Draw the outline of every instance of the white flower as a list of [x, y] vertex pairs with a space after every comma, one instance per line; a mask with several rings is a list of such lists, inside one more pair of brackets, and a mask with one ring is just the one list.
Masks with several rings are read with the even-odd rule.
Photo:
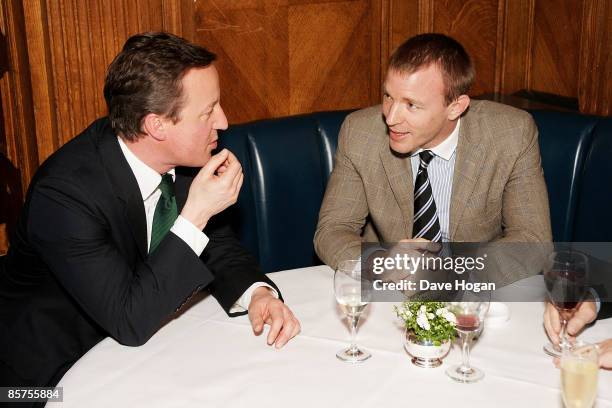
[[428, 320], [429, 319], [434, 319], [435, 317], [436, 316], [432, 313], [427, 313]]
[[417, 318], [416, 321], [419, 326], [423, 329], [426, 330], [430, 330], [430, 325], [428, 319], [428, 314], [426, 310], [426, 306], [422, 305], [419, 310], [417, 314]]
[[443, 308], [438, 308], [436, 311], [436, 315], [441, 316], [447, 313], [448, 312], [446, 308], [445, 307]]
[[456, 316], [451, 312], [447, 310], [446, 313], [444, 313], [443, 317], [450, 323], [454, 325], [456, 325], [457, 321], [456, 320]]
[[418, 314], [416, 321], [419, 326], [423, 329], [429, 331], [430, 329], [430, 325], [428, 320], [426, 314]]

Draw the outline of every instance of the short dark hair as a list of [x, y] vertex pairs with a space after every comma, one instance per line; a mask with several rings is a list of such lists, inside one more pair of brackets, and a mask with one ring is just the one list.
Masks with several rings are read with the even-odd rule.
[[127, 40], [122, 50], [115, 58], [108, 68], [104, 88], [104, 95], [108, 109], [109, 118], [114, 131], [129, 140], [135, 140], [142, 136], [142, 120], [147, 114], [152, 113], [167, 116], [175, 122], [179, 120], [179, 113], [183, 104], [181, 80], [190, 68], [203, 68], [209, 66], [217, 57], [205, 48], [191, 43], [180, 37], [164, 32], [149, 32], [135, 35]]
[[448, 105], [463, 94], [467, 94], [474, 80], [475, 71], [469, 55], [458, 41], [444, 34], [432, 33], [427, 33], [412, 37], [399, 46], [390, 57], [389, 68], [399, 72], [409, 74], [432, 64], [436, 65], [441, 71], [445, 87], [445, 100]]

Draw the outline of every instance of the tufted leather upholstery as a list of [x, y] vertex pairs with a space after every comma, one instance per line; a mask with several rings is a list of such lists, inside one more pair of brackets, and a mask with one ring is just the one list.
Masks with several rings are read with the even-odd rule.
[[539, 141], [545, 178], [549, 194], [553, 240], [559, 242], [568, 242], [572, 240], [573, 221], [580, 183], [586, 155], [592, 139], [593, 130], [598, 118], [562, 112], [534, 111], [532, 114], [539, 129]]
[[[233, 126], [221, 136], [221, 146], [229, 148], [242, 162], [245, 178], [238, 202], [229, 212], [234, 227], [244, 244], [258, 259], [265, 272], [309, 266], [320, 263], [315, 254], [312, 242], [323, 195], [332, 167], [340, 125], [349, 111], [316, 113], [261, 121]], [[539, 129], [542, 163], [549, 192], [554, 241], [612, 241], [612, 188], [612, 119], [561, 112], [533, 111], [533, 115]]]
[[612, 119], [608, 118], [598, 122], [594, 129], [592, 139], [585, 158], [585, 163], [581, 170], [579, 192], [575, 212], [572, 240], [579, 242], [612, 242]]
[[267, 120], [232, 127], [221, 135], [221, 147], [226, 147], [236, 154], [243, 166], [245, 179], [237, 204], [230, 211], [233, 225], [243, 243], [258, 259], [265, 272], [296, 268], [320, 263], [314, 251], [312, 243], [320, 206], [328, 178], [331, 172], [340, 126], [349, 111], [321, 113]]

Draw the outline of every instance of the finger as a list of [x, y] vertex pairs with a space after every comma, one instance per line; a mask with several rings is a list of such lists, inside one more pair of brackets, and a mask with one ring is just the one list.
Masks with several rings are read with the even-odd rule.
[[214, 174], [217, 170], [227, 159], [230, 153], [228, 149], [223, 149], [218, 153], [210, 157], [211, 158], [199, 172], [205, 174], [210, 175]]
[[230, 163], [237, 162], [239, 165], [240, 163], [239, 161], [232, 151], [227, 151], [229, 152], [227, 160], [228, 160], [228, 164]]
[[241, 178], [243, 177], [243, 173], [241, 172], [239, 173], [238, 173], [232, 182], [231, 188], [230, 192], [231, 190], [232, 195], [236, 194], [237, 196], [237, 191], [239, 191], [239, 186], [241, 182]]
[[227, 170], [223, 173], [220, 175], [222, 179], [226, 180], [226, 181], [230, 186], [238, 175], [242, 172], [242, 168], [240, 164], [237, 160], [231, 161], [228, 160], [229, 164], [227, 166]]
[[[554, 326], [551, 321], [551, 315], [550, 304], [547, 304], [544, 314], [544, 324], [546, 332], [550, 340], [554, 344], [558, 344], [559, 340], [558, 334], [559, 330], [555, 330]], [[553, 310], [554, 314], [556, 314], [556, 310]]]
[[581, 317], [583, 316], [576, 315], [570, 319], [567, 324], [567, 334], [570, 336], [574, 336], [588, 323]]
[[293, 337], [293, 333], [295, 329], [296, 321], [292, 314], [286, 306], [284, 306], [283, 309], [284, 320], [284, 324], [282, 329], [277, 338], [275, 344], [276, 348], [281, 348]]
[[294, 330], [291, 335], [291, 339], [292, 338], [298, 335], [301, 331], [301, 325], [298, 319], [294, 317], [295, 323]]
[[275, 347], [278, 349], [282, 348], [291, 338], [291, 335], [294, 329], [294, 322], [291, 320], [285, 320], [283, 327], [277, 338], [275, 342]]
[[244, 179], [244, 175], [242, 172], [241, 175], [238, 181], [238, 184], [234, 193], [234, 199], [237, 199], [239, 195], [241, 188], [243, 184]]
[[608, 369], [612, 369], [612, 338], [598, 344], [600, 348], [600, 352], [599, 363], [600, 367]]
[[254, 311], [249, 310], [249, 317], [254, 334], [258, 336], [262, 333], [264, 325], [264, 320], [260, 314]]
[[556, 368], [559, 368], [560, 366], [560, 359], [557, 357], [556, 356], [553, 360], [553, 362]]
[[587, 324], [593, 321], [596, 317], [596, 305], [592, 302], [582, 302], [579, 307], [577, 311], [570, 321], [568, 322], [567, 331], [570, 335], [575, 335], [581, 331]]
[[274, 344], [284, 324], [283, 318], [283, 314], [281, 309], [273, 305], [269, 308], [270, 320], [271, 318], [270, 330], [268, 334], [267, 341], [268, 345]]

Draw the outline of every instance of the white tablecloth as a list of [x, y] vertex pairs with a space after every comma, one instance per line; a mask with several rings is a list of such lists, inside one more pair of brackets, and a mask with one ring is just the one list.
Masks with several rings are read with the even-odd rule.
[[[247, 317], [229, 318], [210, 295], [164, 327], [144, 346], [133, 348], [122, 346], [110, 338], [101, 342], [76, 363], [58, 385], [64, 387], [64, 402], [47, 406], [80, 407], [351, 407], [429, 406], [494, 407], [561, 407], [560, 373], [541, 349], [546, 340], [542, 325], [543, 304], [539, 303], [509, 303], [512, 318], [500, 327], [487, 327], [473, 349], [471, 363], [485, 371], [485, 379], [475, 384], [458, 384], [444, 374], [447, 365], [460, 362], [460, 348], [455, 345], [441, 367], [433, 369], [419, 368], [411, 364], [401, 342], [402, 330], [390, 303], [376, 303], [369, 306], [360, 325], [358, 343], [372, 353], [373, 357], [362, 364], [352, 365], [339, 361], [334, 354], [348, 343], [349, 333], [341, 312], [335, 302], [333, 292], [333, 272], [327, 267], [321, 266], [270, 274], [271, 278], [278, 284], [287, 303], [302, 323], [302, 333], [281, 350], [265, 345], [265, 335], [254, 337]], [[597, 408], [612, 407], [612, 372], [600, 370]], [[588, 341], [598, 341], [612, 336], [612, 318], [596, 323], [580, 336]]]

